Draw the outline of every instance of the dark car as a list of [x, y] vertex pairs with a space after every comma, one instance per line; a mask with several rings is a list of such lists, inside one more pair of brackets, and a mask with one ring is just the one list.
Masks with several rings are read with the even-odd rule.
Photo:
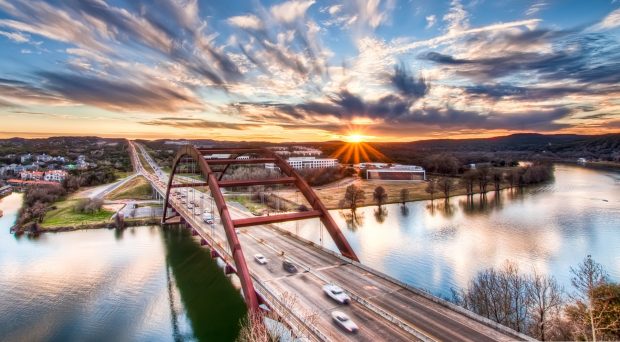
[[290, 273], [297, 273], [297, 267], [289, 260], [284, 260], [282, 264], [284, 270], [285, 270]]

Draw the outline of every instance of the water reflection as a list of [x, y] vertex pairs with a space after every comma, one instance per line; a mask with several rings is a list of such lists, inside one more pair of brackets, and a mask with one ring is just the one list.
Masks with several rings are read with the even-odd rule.
[[364, 225], [364, 214], [365, 213], [351, 210], [343, 210], [339, 212], [340, 216], [344, 219], [347, 229], [354, 232], [360, 227]]
[[187, 231], [172, 230], [163, 232], [160, 227], [144, 227], [130, 228], [123, 231], [96, 230], [43, 234], [36, 238], [23, 237], [13, 238], [8, 232], [21, 203], [21, 195], [14, 194], [0, 201], [0, 208], [6, 215], [0, 219], [0, 230], [4, 235], [0, 241], [0, 340], [18, 341], [59, 340], [131, 340], [154, 341], [207, 340], [232, 340], [237, 333], [236, 321], [245, 311], [241, 297], [205, 251], [194, 242]]
[[388, 212], [386, 208], [382, 206], [378, 206], [374, 211], [374, 216], [377, 223], [381, 223], [385, 222], [386, 218], [387, 218]]
[[[401, 204], [385, 205], [385, 218], [365, 220], [351, 229], [351, 213], [345, 210], [333, 210], [333, 217], [341, 227], [347, 227], [343, 232], [363, 262], [394, 277], [437, 294], [448, 295], [450, 288], [464, 286], [478, 271], [488, 267], [500, 267], [507, 259], [514, 261], [524, 272], [535, 268], [540, 272], [554, 275], [565, 288], [570, 288], [569, 267], [578, 264], [588, 253], [605, 266], [613, 279], [620, 280], [620, 255], [617, 251], [620, 244], [620, 173], [587, 169], [573, 166], [557, 165], [554, 182], [536, 187], [488, 192], [486, 196], [460, 196], [451, 198], [447, 203], [444, 199], [407, 203], [405, 216]], [[317, 222], [300, 223], [299, 232], [305, 238], [318, 241]], [[356, 215], [375, 215], [377, 207], [358, 208]], [[324, 245], [335, 250], [334, 244], [327, 240]]]

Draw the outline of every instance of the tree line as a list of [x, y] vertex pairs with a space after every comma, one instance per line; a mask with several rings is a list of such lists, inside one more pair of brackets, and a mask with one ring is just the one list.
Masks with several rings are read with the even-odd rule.
[[607, 273], [600, 264], [595, 262], [589, 254], [576, 268], [570, 267], [572, 291], [567, 293], [557, 282], [555, 278], [535, 272], [529, 275], [521, 274], [515, 264], [508, 262], [500, 269], [490, 268], [480, 272], [472, 279], [466, 289], [453, 290], [452, 302], [491, 320], [542, 341], [553, 340], [607, 341], [620, 340], [620, 284], [610, 281]]
[[476, 188], [480, 194], [484, 194], [491, 190], [498, 191], [502, 188], [502, 184], [506, 184], [508, 188], [518, 187], [545, 182], [553, 179], [553, 166], [549, 163], [536, 163], [506, 170], [499, 168], [494, 168], [486, 166], [476, 169], [471, 169], [463, 173], [461, 177], [457, 180], [452, 177], [448, 177], [444, 176], [431, 179], [427, 184], [425, 191], [434, 199], [436, 194], [442, 194], [445, 199], [449, 198], [451, 194], [457, 187], [461, 187], [465, 189], [467, 195], [474, 195]]

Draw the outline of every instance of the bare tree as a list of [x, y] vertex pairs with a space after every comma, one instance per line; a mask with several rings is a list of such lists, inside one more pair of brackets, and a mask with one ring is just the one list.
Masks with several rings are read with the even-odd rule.
[[401, 201], [404, 206], [406, 202], [409, 201], [410, 193], [409, 189], [405, 188], [404, 188], [400, 190]]
[[503, 181], [503, 173], [501, 170], [497, 169], [492, 169], [490, 173], [490, 177], [493, 182], [494, 186], [496, 192], [500, 190], [502, 179]]
[[474, 191], [473, 190], [475, 181], [478, 179], [478, 174], [476, 170], [475, 169], [471, 169], [471, 170], [466, 171], [463, 175], [460, 182], [466, 190], [467, 195], [472, 195]]
[[249, 311], [246, 317], [241, 321], [241, 325], [238, 337], [237, 338], [237, 342], [273, 342], [277, 341], [277, 338], [271, 335], [264, 323], [262, 314], [250, 311]]
[[[570, 267], [570, 271], [573, 276], [571, 282], [576, 291], [572, 296], [576, 303], [567, 309], [568, 314], [573, 320], [575, 324], [575, 335], [586, 339], [591, 338], [593, 342], [599, 340], [599, 332], [604, 333], [609, 327], [604, 318], [613, 308], [605, 304], [605, 293], [600, 293], [599, 289], [604, 288], [608, 281], [608, 276], [603, 267], [592, 259], [591, 255], [587, 255], [583, 262], [575, 268]], [[603, 294], [603, 299], [598, 296]]]
[[485, 194], [487, 192], [487, 188], [489, 180], [490, 168], [488, 167], [482, 167], [477, 170], [479, 186], [479, 190], [481, 194]]
[[385, 189], [381, 186], [379, 186], [374, 189], [373, 196], [373, 198], [379, 207], [381, 207], [387, 200], [388, 196]]
[[344, 198], [341, 202], [342, 207], [350, 208], [353, 212], [356, 210], [358, 206], [363, 204], [366, 198], [364, 190], [354, 184], [347, 186], [345, 193]]
[[425, 189], [425, 192], [429, 193], [431, 196], [431, 201], [435, 200], [434, 199], [434, 195], [437, 191], [437, 181], [434, 179], [430, 179], [432, 180], [429, 180]]
[[448, 199], [452, 190], [453, 190], [455, 186], [453, 181], [451, 178], [447, 177], [443, 177], [439, 179], [437, 183], [439, 190], [443, 192], [445, 200], [446, 199]]
[[530, 315], [533, 321], [530, 327], [530, 335], [542, 341], [547, 340], [550, 336], [550, 332], [553, 327], [553, 322], [557, 321], [560, 315], [563, 303], [562, 294], [562, 290], [554, 278], [545, 276], [540, 274], [535, 271], [528, 279], [528, 295]]

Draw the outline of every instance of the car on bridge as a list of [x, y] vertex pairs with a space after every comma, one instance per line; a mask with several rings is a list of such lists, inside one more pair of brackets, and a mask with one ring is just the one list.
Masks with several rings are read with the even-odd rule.
[[259, 253], [254, 255], [254, 259], [260, 264], [263, 265], [267, 264], [268, 260], [266, 257]]
[[208, 224], [212, 224], [214, 223], [213, 218], [214, 217], [210, 214], [206, 213], [202, 216], [203, 221]]
[[357, 325], [349, 318], [349, 316], [344, 313], [340, 311], [333, 311], [331, 314], [333, 319], [339, 326], [352, 333], [356, 333], [359, 329]]
[[328, 284], [323, 286], [323, 290], [329, 297], [338, 302], [342, 304], [349, 304], [351, 301], [350, 297], [345, 293], [343, 289], [336, 285], [332, 284]]
[[283, 269], [289, 273], [297, 273], [298, 271], [297, 267], [290, 261], [290, 260], [286, 259], [282, 262]]

